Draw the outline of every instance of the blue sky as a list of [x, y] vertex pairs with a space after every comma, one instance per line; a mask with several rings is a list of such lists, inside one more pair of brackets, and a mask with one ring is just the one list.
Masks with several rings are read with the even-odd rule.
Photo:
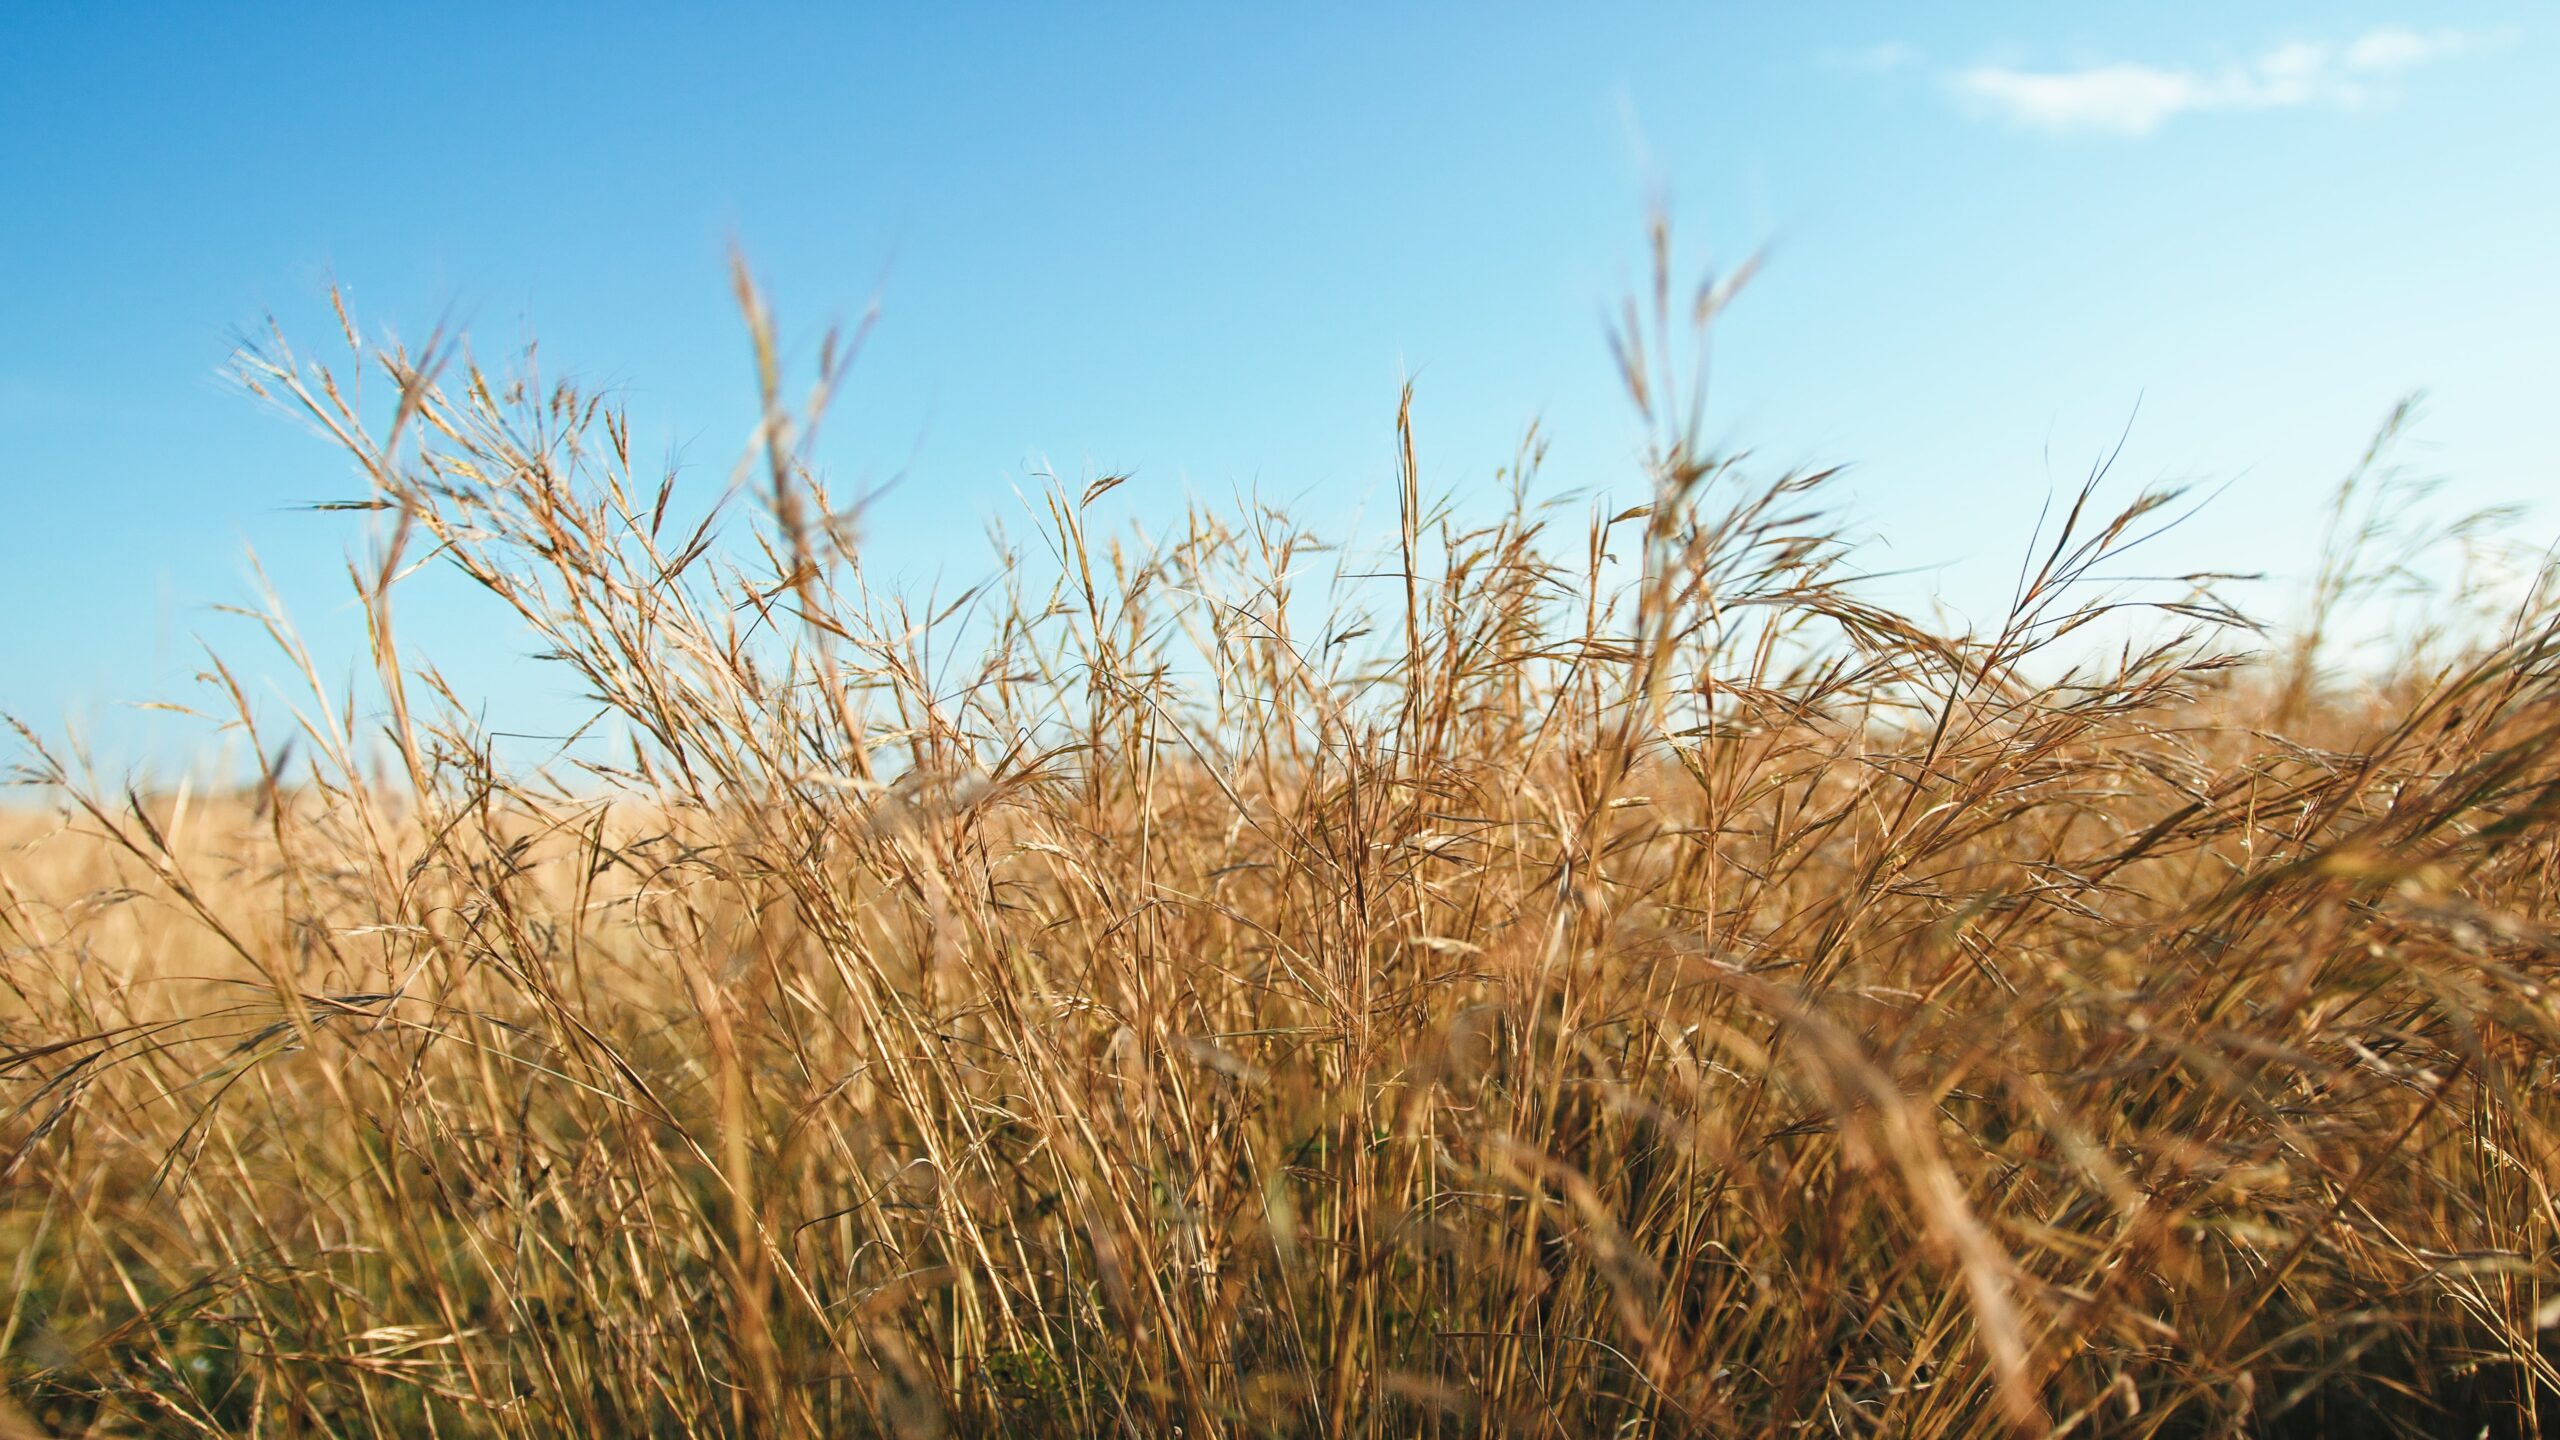
[[[84, 723], [132, 754], [170, 745], [116, 701], [189, 697], [194, 634], [256, 661], [252, 634], [209, 607], [246, 600], [252, 546], [333, 668], [357, 653], [341, 564], [362, 524], [292, 507], [356, 488], [343, 461], [220, 378], [234, 339], [272, 313], [315, 348], [330, 337], [325, 284], [346, 283], [367, 326], [419, 337], [450, 315], [491, 355], [538, 333], [548, 365], [623, 390], [651, 442], [716, 490], [745, 437], [750, 377], [723, 265], [741, 243], [802, 340], [878, 297], [883, 311], [826, 456], [840, 477], [906, 475], [873, 513], [874, 565], [916, 583], [985, 573], [983, 530], [1033, 470], [1136, 472], [1101, 508], [1123, 521], [1248, 487], [1319, 522], [1352, 517], [1387, 494], [1397, 382], [1415, 375], [1427, 482], [1486, 491], [1533, 415], [1555, 439], [1548, 486], [1635, 492], [1634, 435], [1603, 348], [1602, 312], [1640, 276], [1647, 197], [1667, 189], [1692, 263], [1768, 250], [1768, 267], [1717, 339], [1716, 435], [1780, 462], [1844, 462], [1872, 558], [1970, 611], [1998, 597], [2046, 490], [2068, 485], [2134, 421], [2122, 474], [2232, 482], [2157, 563], [2300, 573], [2326, 493], [2397, 396], [2432, 391], [2410, 458], [2450, 475], [2460, 504], [2532, 499], [2553, 489], [2560, 284], [2550, 245], [2560, 213], [2560, 40], [2538, 6], [1972, 6], [1338, 7], [733, 7], [714, 21], [689, 7], [20, 7], [0, 47], [0, 562], [0, 706], [48, 728]], [[433, 589], [407, 608], [414, 645], [490, 696], [493, 723], [552, 704], [485, 611]]]

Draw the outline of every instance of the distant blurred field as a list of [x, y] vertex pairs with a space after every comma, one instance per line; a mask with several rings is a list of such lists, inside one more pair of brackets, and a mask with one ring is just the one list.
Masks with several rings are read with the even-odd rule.
[[[0, 1434], [588, 1435], [2530, 1435], [2560, 1392], [2554, 897], [2560, 897], [2560, 608], [2537, 586], [2475, 625], [2341, 653], [2309, 627], [2250, 630], [2203, 579], [2127, 583], [2168, 497], [2058, 497], [2003, 624], [1975, 633], [1881, 608], [1856, 581], [1820, 476], [1757, 474], [1694, 441], [1683, 305], [1629, 315], [1620, 353], [1651, 456], [1636, 509], [1450, 511], [1406, 460], [1398, 534], [1371, 553], [1336, 550], [1274, 511], [1163, 516], [1140, 534], [1087, 533], [1088, 494], [1054, 494], [1030, 561], [965, 607], [928, 615], [866, 588], [844, 508], [802, 461], [838, 352], [797, 409], [751, 290], [769, 424], [726, 532], [681, 520], [595, 397], [513, 387], [448, 353], [374, 355], [384, 414], [280, 347], [244, 362], [266, 394], [330, 426], [373, 481], [378, 551], [358, 573], [385, 699], [352, 715], [317, 681], [297, 720], [230, 690], [268, 775], [224, 793], [133, 793], [24, 738], [29, 786], [0, 830], [0, 1372], [17, 1409]], [[608, 715], [595, 743], [543, 775], [511, 772], [393, 623], [393, 577], [419, 562], [460, 567], [531, 624]], [[2351, 486], [2311, 614], [2348, 614], [2378, 573], [2418, 574], [2369, 506], [2378, 472]]]

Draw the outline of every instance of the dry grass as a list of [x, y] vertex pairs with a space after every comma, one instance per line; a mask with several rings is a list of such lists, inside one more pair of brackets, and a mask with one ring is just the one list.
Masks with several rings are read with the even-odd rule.
[[[289, 760], [240, 795], [143, 796], [30, 750], [60, 817], [18, 821], [0, 858], [0, 1366], [29, 1421], [60, 1433], [1535, 1435], [2528, 1433], [2553, 1399], [2543, 1328], [2558, 1319], [2555, 612], [2540, 602], [2352, 687], [2317, 683], [2316, 646], [2235, 661], [2227, 637], [2255, 643], [2205, 591], [2172, 583], [2149, 611], [2181, 629], [2089, 658], [2128, 600], [2093, 579], [2167, 514], [2159, 497], [2051, 518], [1996, 632], [1955, 635], [1864, 599], [1825, 518], [1821, 476], [1770, 480], [1699, 453], [1668, 287], [1627, 321], [1620, 358], [1651, 435], [1651, 506], [1583, 525], [1522, 505], [1478, 524], [1430, 505], [1408, 447], [1400, 529], [1385, 561], [1328, 552], [1280, 514], [1190, 517], [1119, 541], [1087, 535], [1087, 496], [1050, 499], [1037, 555], [992, 592], [939, 615], [866, 591], [834, 498], [803, 464], [822, 393], [795, 415], [751, 291], [768, 423], [744, 485], [762, 498], [752, 542], [716, 544], [632, 468], [627, 428], [608, 406], [568, 391], [512, 386], [434, 349], [372, 357], [399, 399], [371, 414], [344, 384], [275, 346], [247, 372], [338, 437], [374, 486], [381, 548], [358, 574], [385, 701], [369, 719], [314, 683]], [[391, 581], [417, 563], [459, 566], [533, 625], [610, 718], [549, 774], [509, 774], [431, 669], [399, 654]], [[218, 669], [258, 755], [289, 750]], [[1312, 596], [1323, 567], [1384, 574]]]

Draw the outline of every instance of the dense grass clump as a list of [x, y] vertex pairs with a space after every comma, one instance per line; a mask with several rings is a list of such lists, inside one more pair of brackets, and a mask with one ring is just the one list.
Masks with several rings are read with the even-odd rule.
[[[1408, 445], [1386, 558], [1329, 550], [1278, 513], [1198, 514], [1114, 541], [1086, 533], [1087, 494], [1050, 497], [1039, 551], [965, 604], [929, 612], [867, 589], [837, 497], [805, 462], [838, 353], [797, 415], [750, 291], [767, 418], [729, 537], [634, 469], [626, 422], [594, 396], [503, 381], [446, 352], [372, 356], [398, 401], [372, 414], [349, 381], [273, 347], [247, 363], [254, 384], [333, 431], [372, 484], [381, 543], [359, 574], [382, 703], [350, 705], [316, 682], [289, 736], [215, 666], [265, 774], [238, 795], [101, 786], [29, 739], [29, 803], [0, 860], [0, 1240], [3, 1433], [378, 1435], [2095, 1435], [2532, 1433], [2559, 1380], [2542, 1334], [2560, 1318], [2554, 900], [2560, 893], [2560, 615], [2537, 589], [2497, 625], [2335, 675], [2316, 644], [2264, 644], [2200, 584], [2134, 592], [2098, 580], [2166, 514], [2161, 495], [2050, 516], [2004, 625], [1980, 634], [1890, 611], [1857, 583], [1815, 475], [1762, 476], [1702, 452], [1668, 299], [1630, 318], [1619, 357], [1649, 434], [1650, 504], [1579, 523], [1522, 502], [1477, 521], [1430, 502]], [[394, 580], [419, 563], [457, 567], [520, 617], [597, 702], [590, 739], [544, 769], [514, 770], [433, 670], [396, 648]]]

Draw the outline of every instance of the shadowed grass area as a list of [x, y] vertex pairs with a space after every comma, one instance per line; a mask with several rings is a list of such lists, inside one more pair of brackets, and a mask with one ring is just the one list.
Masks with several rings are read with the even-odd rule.
[[[1651, 504], [1583, 521], [1521, 502], [1477, 520], [1431, 500], [1405, 446], [1398, 536], [1377, 557], [1333, 550], [1277, 512], [1193, 513], [1115, 540], [1086, 532], [1088, 494], [1048, 496], [1040, 553], [938, 614], [872, 592], [806, 443], [850, 349], [829, 343], [808, 405], [787, 408], [771, 324], [742, 278], [768, 419], [747, 482], [761, 515], [679, 521], [608, 404], [487, 375], [453, 352], [358, 354], [399, 397], [384, 415], [280, 344], [244, 363], [255, 386], [330, 430], [372, 480], [381, 544], [358, 574], [383, 703], [357, 707], [314, 680], [290, 737], [214, 667], [266, 774], [241, 794], [136, 794], [94, 782], [24, 733], [33, 800], [0, 851], [0, 1255], [11, 1269], [0, 1433], [414, 1435], [2099, 1435], [2532, 1433], [2557, 1381], [2542, 1336], [2560, 1317], [2553, 1180], [2560, 613], [2538, 587], [2499, 619], [2324, 679], [2318, 637], [2267, 646], [2202, 581], [2109, 581], [2172, 498], [2056, 506], [1998, 629], [1976, 634], [1885, 609], [1858, 581], [1817, 475], [1764, 476], [1701, 450], [1684, 336], [1731, 288], [1630, 308], [1618, 354], [1649, 441]], [[397, 649], [392, 582], [419, 563], [458, 567], [532, 627], [601, 712], [587, 744], [538, 774], [512, 771], [431, 667]], [[2347, 524], [2316, 604], [2341, 611], [2378, 539]]]

